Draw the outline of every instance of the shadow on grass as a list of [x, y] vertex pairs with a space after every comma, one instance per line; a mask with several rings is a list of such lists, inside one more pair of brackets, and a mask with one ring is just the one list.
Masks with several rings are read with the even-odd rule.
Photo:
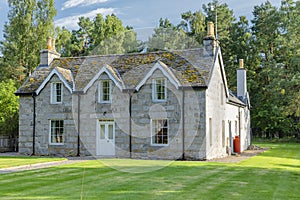
[[296, 165], [288, 164], [277, 164], [280, 166], [291, 168], [296, 168], [300, 169], [300, 165], [298, 164], [299, 165], [294, 164]]
[[[230, 196], [230, 199], [292, 199], [300, 196], [300, 191], [294, 186], [298, 184], [298, 179], [300, 172], [276, 169], [272, 169], [231, 164], [185, 161], [176, 161], [165, 167], [151, 172], [154, 166], [148, 166], [144, 163], [138, 162], [135, 166], [135, 160], [131, 160], [131, 169], [136, 169], [140, 171], [145, 170], [150, 172], [144, 173], [129, 173], [116, 170], [103, 165], [101, 162], [94, 160], [85, 162], [37, 170], [4, 175], [0, 177], [0, 194], [5, 199], [99, 199], [226, 199]], [[125, 165], [128, 167], [128, 160]], [[289, 191], [288, 195], [285, 191]], [[121, 161], [116, 163], [121, 164]]]

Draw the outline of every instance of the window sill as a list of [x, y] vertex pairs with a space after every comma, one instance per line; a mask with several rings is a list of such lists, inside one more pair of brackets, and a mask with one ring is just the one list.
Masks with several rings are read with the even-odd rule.
[[151, 146], [161, 147], [165, 147], [170, 145], [168, 144], [151, 144]]
[[156, 103], [163, 103], [167, 102], [166, 98], [165, 100], [157, 100], [153, 99], [152, 101]]
[[63, 103], [61, 102], [52, 102], [49, 104], [54, 105], [61, 105]]
[[63, 143], [49, 143], [49, 145], [54, 146], [63, 146], [65, 144]]

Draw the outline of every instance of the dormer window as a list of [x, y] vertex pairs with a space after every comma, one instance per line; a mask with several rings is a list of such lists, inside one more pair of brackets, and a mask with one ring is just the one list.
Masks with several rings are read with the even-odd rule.
[[152, 93], [153, 101], [158, 102], [165, 102], [167, 98], [166, 80], [167, 79], [161, 78], [155, 78], [157, 79], [153, 79], [152, 88]]
[[54, 82], [56, 83], [51, 83], [51, 103], [54, 104], [58, 104], [62, 103], [63, 94], [63, 90], [62, 83], [60, 82]]
[[110, 103], [111, 101], [111, 81], [109, 80], [101, 80], [99, 84], [99, 103]]

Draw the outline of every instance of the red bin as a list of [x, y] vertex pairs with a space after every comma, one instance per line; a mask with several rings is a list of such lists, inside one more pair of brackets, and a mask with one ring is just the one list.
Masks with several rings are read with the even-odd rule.
[[234, 152], [238, 153], [242, 152], [240, 150], [240, 140], [239, 136], [235, 136], [234, 141]]

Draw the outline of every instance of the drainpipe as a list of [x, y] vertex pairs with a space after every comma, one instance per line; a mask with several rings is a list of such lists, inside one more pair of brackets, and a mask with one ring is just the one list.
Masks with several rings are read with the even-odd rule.
[[182, 160], [185, 160], [185, 114], [184, 116], [185, 111], [184, 107], [185, 103], [185, 92], [183, 86], [182, 88], [182, 106], [181, 111], [182, 109], [182, 115], [181, 113], [182, 117]]
[[129, 146], [130, 158], [132, 158], [132, 124], [131, 120], [132, 114], [132, 95], [129, 93], [128, 92], [129, 96]]
[[78, 111], [78, 115], [77, 117], [78, 123], [78, 127], [76, 128], [78, 128], [77, 132], [78, 130], [77, 137], [77, 156], [80, 156], [80, 98], [81, 100], [80, 95], [80, 94], [78, 91], [78, 109], [77, 107]]
[[32, 140], [32, 154], [30, 155], [35, 155], [35, 141], [36, 129], [35, 131], [36, 127], [36, 93], [34, 93], [36, 92], [32, 93], [33, 103], [33, 125]]
[[238, 111], [239, 125], [239, 133], [240, 147], [241, 152], [242, 151], [241, 148], [241, 116], [240, 112], [241, 114], [240, 108], [239, 106]]

